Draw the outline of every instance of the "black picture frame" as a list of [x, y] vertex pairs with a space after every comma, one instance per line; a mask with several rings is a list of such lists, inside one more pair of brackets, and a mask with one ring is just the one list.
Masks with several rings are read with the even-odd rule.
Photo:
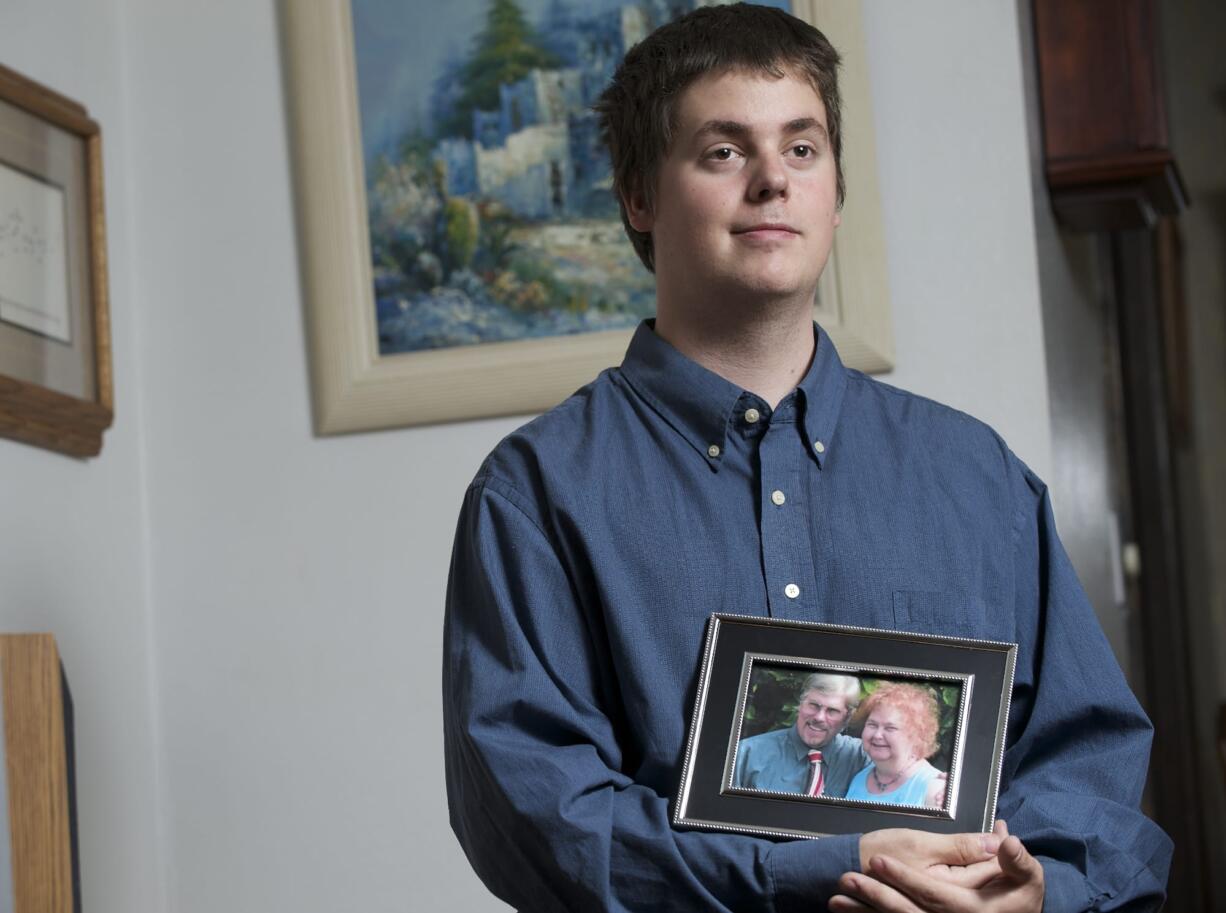
[[[1017, 646], [1011, 643], [716, 613], [709, 618], [694, 707], [672, 819], [677, 827], [720, 830], [770, 836], [811, 838], [895, 827], [909, 827], [939, 833], [990, 832], [994, 823]], [[906, 680], [957, 685], [958, 697], [944, 804], [940, 807], [890, 805], [879, 802], [739, 788], [732, 783], [753, 668], [761, 665], [848, 674], [867, 679]]]

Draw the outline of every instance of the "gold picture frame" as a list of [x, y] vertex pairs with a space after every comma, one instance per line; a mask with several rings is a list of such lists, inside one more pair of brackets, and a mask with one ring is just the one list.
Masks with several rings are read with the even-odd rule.
[[[621, 361], [633, 331], [621, 330], [482, 344], [381, 356], [377, 334], [350, 0], [283, 1], [279, 6], [292, 141], [302, 279], [310, 350], [315, 431], [322, 435], [543, 411], [555, 405], [602, 370]], [[870, 373], [893, 368], [893, 342], [865, 38], [860, 1], [792, 0], [792, 11], [820, 27], [845, 56], [840, 78], [844, 104], [846, 203], [831, 256], [821, 282], [815, 316], [832, 338], [846, 364]]]
[[0, 65], [0, 436], [77, 457], [91, 457], [101, 452], [103, 432], [113, 421], [113, 394], [100, 127], [80, 104]]

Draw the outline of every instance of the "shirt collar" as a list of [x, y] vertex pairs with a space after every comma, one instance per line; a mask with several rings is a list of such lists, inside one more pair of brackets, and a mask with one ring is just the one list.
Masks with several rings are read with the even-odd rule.
[[809, 369], [798, 385], [798, 395], [807, 444], [810, 452], [820, 467], [824, 466], [831, 452], [847, 382], [847, 372], [828, 334], [815, 323], [814, 328], [816, 343], [814, 357]]
[[[637, 328], [621, 366], [621, 372], [637, 392], [717, 471], [725, 450], [729, 423], [745, 390], [688, 358], [654, 332], [654, 320], [645, 320]], [[814, 359], [798, 386], [797, 403], [810, 452], [820, 467], [829, 455], [846, 384], [846, 372], [829, 336], [814, 323], [816, 343]]]

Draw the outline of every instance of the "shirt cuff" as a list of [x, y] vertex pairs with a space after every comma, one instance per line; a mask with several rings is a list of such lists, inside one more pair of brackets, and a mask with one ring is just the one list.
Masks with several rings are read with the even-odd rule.
[[1091, 908], [1093, 901], [1084, 875], [1071, 864], [1046, 857], [1038, 856], [1044, 875], [1044, 913], [1081, 913]]
[[815, 841], [803, 839], [774, 845], [769, 855], [774, 911], [778, 913], [791, 913], [796, 910], [811, 913], [816, 909], [822, 909], [836, 890], [837, 881], [846, 872], [858, 872], [860, 868], [860, 834], [847, 834], [821, 838]]

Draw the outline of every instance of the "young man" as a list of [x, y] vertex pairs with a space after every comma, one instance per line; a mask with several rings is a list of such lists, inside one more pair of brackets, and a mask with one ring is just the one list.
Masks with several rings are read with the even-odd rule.
[[[932, 910], [1147, 909], [1161, 903], [1170, 841], [1137, 811], [1151, 729], [1126, 686], [1056, 536], [1045, 488], [989, 429], [967, 416], [847, 370], [811, 315], [817, 280], [829, 254], [842, 198], [837, 55], [820, 32], [780, 11], [752, 6], [704, 7], [658, 30], [629, 53], [599, 105], [628, 233], [658, 283], [658, 318], [639, 327], [623, 363], [502, 442], [488, 458], [465, 496], [453, 555], [445, 631], [444, 717], [451, 823], [478, 874], [495, 893], [524, 910]], [[794, 841], [672, 829], [670, 820], [707, 617], [717, 611], [1007, 640], [1020, 646], [998, 809], [1014, 835], [937, 835], [903, 829]]]
[[797, 719], [793, 725], [742, 739], [738, 746], [733, 784], [740, 787], [801, 794], [844, 797], [854, 776], [870, 762], [860, 740], [841, 734], [859, 702], [861, 683], [855, 676], [814, 672], [806, 678], [798, 694]]

